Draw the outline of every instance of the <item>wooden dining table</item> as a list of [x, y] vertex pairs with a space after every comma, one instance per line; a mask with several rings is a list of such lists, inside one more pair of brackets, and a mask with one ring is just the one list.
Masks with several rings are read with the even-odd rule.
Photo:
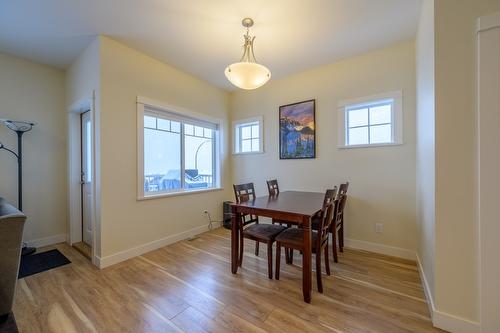
[[233, 203], [231, 206], [232, 212], [231, 235], [231, 272], [236, 275], [238, 269], [239, 247], [239, 228], [242, 215], [250, 214], [258, 216], [267, 217], [279, 220], [284, 220], [292, 224], [298, 225], [302, 227], [304, 231], [304, 236], [303, 240], [304, 248], [302, 264], [303, 278], [303, 298], [306, 303], [311, 303], [312, 278], [312, 267], [311, 263], [312, 259], [311, 234], [311, 219], [317, 212], [321, 210], [324, 198], [324, 193], [296, 191], [284, 191], [275, 196], [267, 196], [259, 197], [254, 200], [241, 203]]

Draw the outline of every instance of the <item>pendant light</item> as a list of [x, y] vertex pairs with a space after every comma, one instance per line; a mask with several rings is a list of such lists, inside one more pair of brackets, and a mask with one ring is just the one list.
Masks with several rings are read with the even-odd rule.
[[243, 44], [244, 51], [240, 61], [227, 66], [225, 70], [225, 74], [228, 80], [234, 85], [241, 89], [250, 90], [258, 88], [266, 83], [271, 78], [271, 73], [268, 68], [256, 62], [253, 49], [253, 44], [255, 37], [250, 36], [249, 32], [249, 28], [253, 26], [254, 22], [251, 18], [246, 18], [242, 20], [242, 24], [246, 29], [246, 33], [244, 36], [244, 46]]

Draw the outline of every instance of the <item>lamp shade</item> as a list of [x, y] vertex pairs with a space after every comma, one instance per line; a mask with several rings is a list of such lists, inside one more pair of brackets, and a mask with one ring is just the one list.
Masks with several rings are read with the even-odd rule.
[[225, 70], [225, 75], [230, 82], [237, 87], [246, 90], [250, 90], [258, 88], [268, 82], [271, 77], [271, 73], [268, 68], [262, 65], [255, 62], [239, 62], [229, 65]]

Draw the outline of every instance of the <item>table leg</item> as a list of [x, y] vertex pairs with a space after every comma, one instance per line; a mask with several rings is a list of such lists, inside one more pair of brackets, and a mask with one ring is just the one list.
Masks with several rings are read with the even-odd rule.
[[239, 245], [239, 222], [237, 210], [237, 206], [232, 206], [231, 230], [231, 273], [236, 274], [238, 269]]
[[311, 234], [311, 223], [310, 218], [304, 218], [303, 223], [303, 229], [304, 233], [303, 244], [303, 296], [305, 303], [311, 303], [312, 280], [311, 282], [312, 271], [312, 267], [311, 263], [312, 259]]

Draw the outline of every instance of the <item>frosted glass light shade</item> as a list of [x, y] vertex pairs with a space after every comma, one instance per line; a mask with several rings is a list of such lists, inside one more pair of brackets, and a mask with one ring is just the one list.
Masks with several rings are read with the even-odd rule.
[[230, 82], [234, 85], [241, 89], [250, 90], [255, 89], [263, 85], [268, 82], [271, 76], [269, 69], [264, 66], [254, 62], [239, 62], [229, 65], [225, 70], [225, 75]]

